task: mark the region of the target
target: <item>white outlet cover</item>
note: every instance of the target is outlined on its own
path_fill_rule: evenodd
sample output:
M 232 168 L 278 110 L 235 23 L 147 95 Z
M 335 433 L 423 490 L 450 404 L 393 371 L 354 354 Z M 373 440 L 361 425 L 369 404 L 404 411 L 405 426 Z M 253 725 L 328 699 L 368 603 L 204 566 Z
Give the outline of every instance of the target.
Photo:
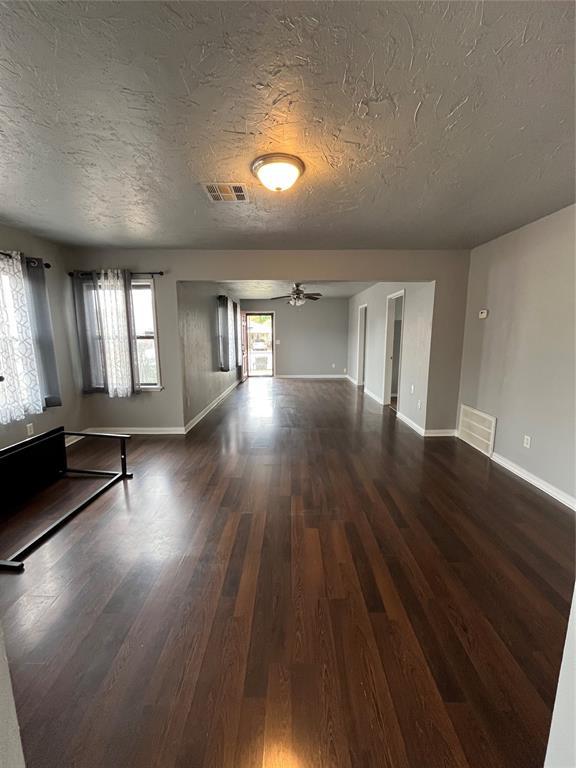
M 413 383 L 410 387 L 410 393 L 413 394 L 414 394 L 415 388 Z
M 488 310 L 486 309 L 481 309 L 478 314 L 479 319 L 486 319 L 488 316 Z
M 27 435 L 30 436 L 34 434 L 34 427 L 33 423 L 28 423 L 30 424 L 26 424 L 26 427 Z
M 523 447 L 528 448 L 532 447 L 531 446 L 531 437 L 527 435 L 524 435 L 523 443 Z

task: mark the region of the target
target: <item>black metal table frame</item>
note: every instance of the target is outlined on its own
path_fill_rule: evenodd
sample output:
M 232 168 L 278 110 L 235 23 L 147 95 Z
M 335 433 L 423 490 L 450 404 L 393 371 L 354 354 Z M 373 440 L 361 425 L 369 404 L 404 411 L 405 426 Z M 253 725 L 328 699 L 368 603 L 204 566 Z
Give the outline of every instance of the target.
M 23 560 L 41 545 L 47 539 L 108 489 L 121 480 L 133 478 L 133 474 L 127 471 L 126 441 L 130 439 L 130 435 L 119 434 L 76 432 L 65 431 L 57 434 L 46 436 L 45 441 L 63 434 L 64 438 L 71 436 L 75 436 L 84 438 L 91 437 L 120 440 L 120 456 L 121 468 L 119 472 L 107 470 L 77 469 L 70 467 L 66 464 L 62 477 L 69 474 L 110 478 L 103 486 L 95 491 L 79 504 L 52 523 L 44 530 L 26 544 L 4 560 L 0 560 L 0 569 L 12 572 L 21 572 L 24 568 Z M 27 446 L 23 446 L 20 450 L 26 450 Z

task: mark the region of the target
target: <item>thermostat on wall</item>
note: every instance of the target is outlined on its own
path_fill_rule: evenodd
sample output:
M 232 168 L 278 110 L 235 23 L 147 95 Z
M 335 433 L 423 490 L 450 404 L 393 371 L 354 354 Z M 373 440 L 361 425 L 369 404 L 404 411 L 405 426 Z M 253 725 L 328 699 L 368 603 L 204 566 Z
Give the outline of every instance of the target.
M 486 319 L 488 315 L 488 310 L 486 309 L 481 309 L 478 314 L 479 319 Z

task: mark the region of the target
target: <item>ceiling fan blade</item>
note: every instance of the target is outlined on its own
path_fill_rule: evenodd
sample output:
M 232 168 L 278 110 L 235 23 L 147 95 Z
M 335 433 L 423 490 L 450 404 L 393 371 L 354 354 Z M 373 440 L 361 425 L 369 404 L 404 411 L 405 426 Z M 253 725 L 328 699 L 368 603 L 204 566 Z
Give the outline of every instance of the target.
M 317 301 L 318 300 L 321 298 L 321 295 L 317 294 L 304 294 L 304 298 L 307 300 Z
M 269 298 L 268 300 L 276 300 L 288 298 L 291 298 L 291 294 L 287 295 L 279 296 Z

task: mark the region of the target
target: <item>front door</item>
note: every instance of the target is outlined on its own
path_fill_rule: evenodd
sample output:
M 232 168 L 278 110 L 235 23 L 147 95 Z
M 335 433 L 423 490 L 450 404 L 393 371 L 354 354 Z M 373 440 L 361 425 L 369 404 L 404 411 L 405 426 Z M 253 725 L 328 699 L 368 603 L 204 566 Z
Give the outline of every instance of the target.
M 248 375 L 252 377 L 257 376 L 274 376 L 274 339 L 273 313 L 246 313 L 247 323 L 248 353 Z

